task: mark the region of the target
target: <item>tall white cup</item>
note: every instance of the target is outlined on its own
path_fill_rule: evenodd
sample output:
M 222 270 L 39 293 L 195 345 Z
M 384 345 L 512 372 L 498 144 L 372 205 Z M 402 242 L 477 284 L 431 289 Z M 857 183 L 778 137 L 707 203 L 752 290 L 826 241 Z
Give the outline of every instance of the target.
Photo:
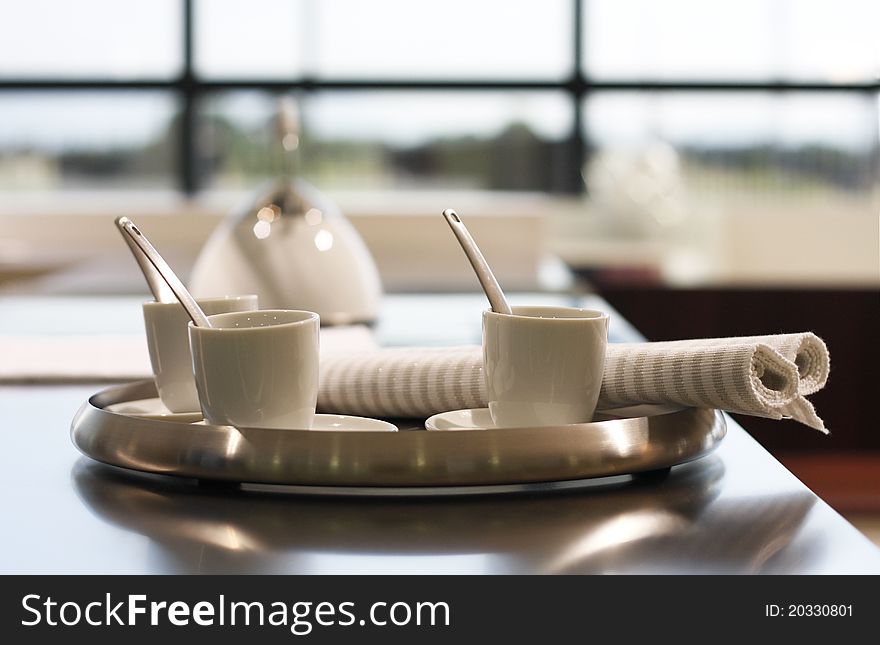
M 483 315 L 483 357 L 490 413 L 495 424 L 500 427 L 545 426 L 588 422 L 592 420 L 602 383 L 608 332 L 608 315 L 599 311 L 569 307 L 523 306 L 512 308 L 512 315 L 486 311 Z
M 177 302 L 167 303 L 147 302 L 142 305 L 151 364 L 159 396 L 165 407 L 172 412 L 199 412 L 200 406 L 193 374 L 187 325 L 190 320 L 182 306 Z M 257 310 L 258 302 L 256 294 L 196 299 L 199 305 L 208 315 L 228 312 Z
M 313 422 L 318 394 L 319 316 L 314 312 L 291 310 L 264 310 L 251 312 L 228 313 L 209 316 L 212 328 L 189 326 L 193 370 L 203 413 L 208 423 L 231 426 L 294 429 L 308 429 Z

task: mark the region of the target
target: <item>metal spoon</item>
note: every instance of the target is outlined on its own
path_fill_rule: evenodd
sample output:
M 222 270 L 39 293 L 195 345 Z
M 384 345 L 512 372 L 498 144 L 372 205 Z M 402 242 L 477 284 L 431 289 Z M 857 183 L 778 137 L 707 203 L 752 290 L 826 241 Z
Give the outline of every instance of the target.
M 195 325 L 199 327 L 212 327 L 206 315 L 186 288 L 170 267 L 149 241 L 129 218 L 123 216 L 116 219 L 116 224 L 123 233 L 127 241 L 130 240 L 136 246 L 140 253 L 136 254 L 136 259 L 140 255 L 144 255 L 152 268 L 150 274 L 156 271 L 183 307 Z
M 512 311 L 497 280 L 475 241 L 454 209 L 445 209 L 442 214 L 458 240 L 472 266 L 481 285 L 489 301 L 492 311 L 510 315 Z

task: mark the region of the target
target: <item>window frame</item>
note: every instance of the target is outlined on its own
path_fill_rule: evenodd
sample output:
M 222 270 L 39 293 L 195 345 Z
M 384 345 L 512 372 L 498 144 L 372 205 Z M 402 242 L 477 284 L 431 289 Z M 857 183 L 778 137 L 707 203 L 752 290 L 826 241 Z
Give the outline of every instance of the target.
M 194 69 L 194 0 L 180 0 L 182 13 L 182 68 L 178 77 L 165 80 L 112 80 L 100 78 L 30 78 L 0 79 L 0 96 L 7 91 L 89 91 L 100 90 L 119 91 L 164 90 L 176 98 L 180 106 L 179 127 L 174 175 L 178 189 L 186 196 L 193 196 L 203 188 L 196 136 L 198 124 L 198 105 L 204 96 L 230 90 L 258 90 L 277 94 L 289 92 L 401 90 L 425 91 L 450 91 L 552 90 L 563 92 L 572 103 L 574 119 L 565 144 L 568 158 L 567 175 L 562 182 L 561 194 L 581 195 L 588 191 L 580 172 L 590 153 L 590 139 L 583 112 L 585 101 L 591 94 L 620 91 L 673 92 L 753 92 L 772 93 L 799 92 L 854 92 L 871 97 L 880 91 L 880 81 L 838 83 L 771 80 L 767 81 L 651 80 L 591 79 L 584 70 L 583 57 L 585 0 L 571 0 L 573 7 L 573 70 L 570 77 L 555 81 L 528 80 L 516 81 L 486 79 L 470 80 L 453 79 L 435 80 L 373 78 L 369 79 L 319 79 L 306 76 L 284 79 L 200 79 Z

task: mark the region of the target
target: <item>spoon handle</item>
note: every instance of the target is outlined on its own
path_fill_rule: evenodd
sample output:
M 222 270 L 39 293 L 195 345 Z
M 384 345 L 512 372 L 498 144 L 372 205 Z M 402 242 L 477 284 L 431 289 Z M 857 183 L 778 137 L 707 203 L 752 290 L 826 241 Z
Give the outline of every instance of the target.
M 454 209 L 446 209 L 442 213 L 459 242 L 473 268 L 482 287 L 489 301 L 492 311 L 510 315 L 512 311 L 497 280 L 475 241 Z
M 128 217 L 119 217 L 116 221 L 117 226 L 138 248 L 162 278 L 184 308 L 186 312 L 196 326 L 201 327 L 212 327 L 206 315 L 186 288 L 170 267 L 149 241 Z
M 168 302 L 175 302 L 177 299 L 174 293 L 161 275 L 133 239 L 129 236 L 120 222 L 121 218 L 117 218 L 116 222 L 124 239 L 141 270 L 151 292 L 157 302 L 167 303 Z

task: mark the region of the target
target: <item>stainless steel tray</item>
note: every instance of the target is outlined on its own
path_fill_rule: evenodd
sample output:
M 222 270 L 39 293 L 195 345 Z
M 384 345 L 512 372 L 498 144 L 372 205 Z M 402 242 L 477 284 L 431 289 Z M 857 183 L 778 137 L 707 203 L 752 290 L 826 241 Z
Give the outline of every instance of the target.
M 296 487 L 292 492 L 327 494 L 448 494 L 567 489 L 592 478 L 660 471 L 711 453 L 726 434 L 724 415 L 713 409 L 642 406 L 624 411 L 606 411 L 601 420 L 591 423 L 563 426 L 443 432 L 427 432 L 401 424 L 401 433 L 248 429 L 240 431 L 228 426 L 199 425 L 136 417 L 105 410 L 105 406 L 157 396 L 154 384 L 150 380 L 105 389 L 85 401 L 71 423 L 71 438 L 78 449 L 87 456 L 104 463 L 141 472 L 235 483 L 282 485 Z

